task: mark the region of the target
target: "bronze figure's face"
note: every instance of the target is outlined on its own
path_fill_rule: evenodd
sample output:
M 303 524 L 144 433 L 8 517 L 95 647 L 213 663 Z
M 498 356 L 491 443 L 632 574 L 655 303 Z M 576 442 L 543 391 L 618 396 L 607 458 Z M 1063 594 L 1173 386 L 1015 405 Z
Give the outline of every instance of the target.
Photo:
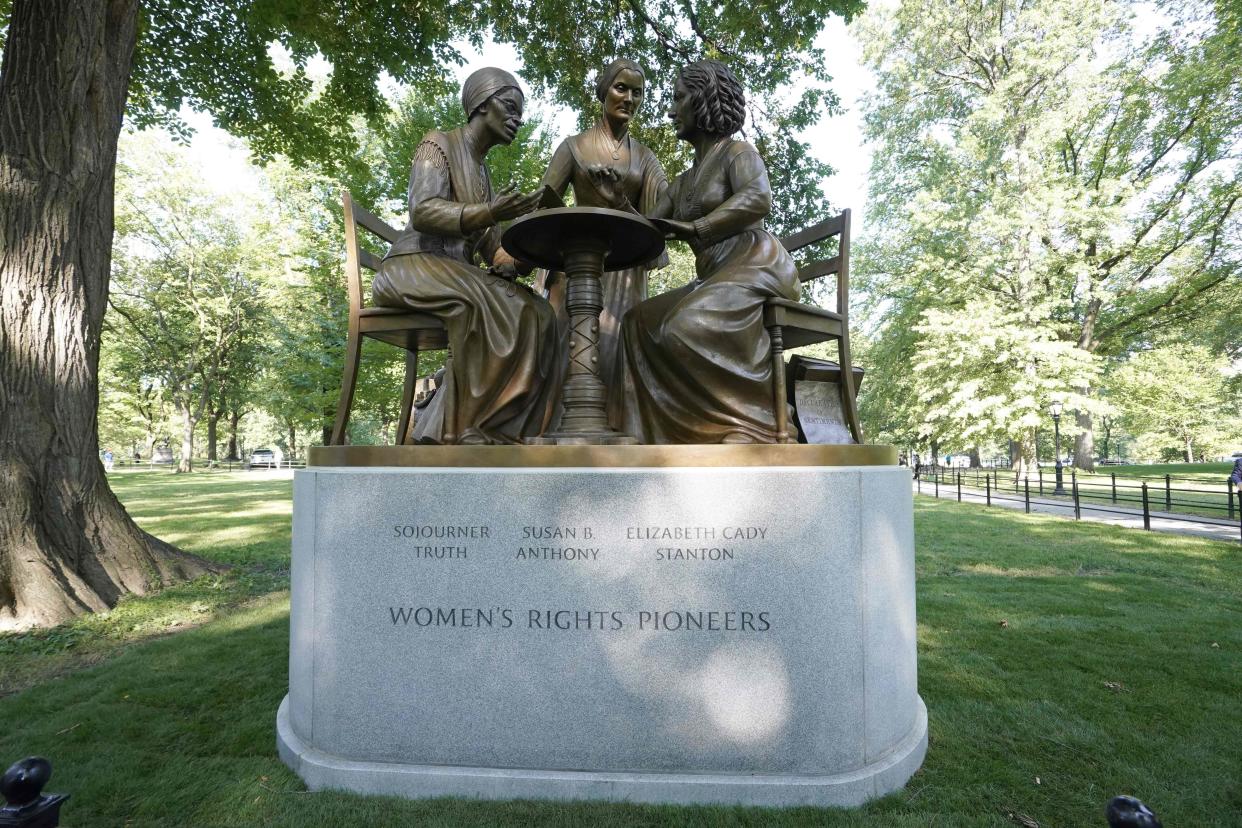
M 511 144 L 523 122 L 524 97 L 518 89 L 510 87 L 502 90 L 491 97 L 484 105 L 480 114 L 484 119 L 488 131 L 497 138 L 498 142 L 505 145 Z
M 628 123 L 642 104 L 645 91 L 645 80 L 641 74 L 630 69 L 622 69 L 615 77 L 605 93 L 603 104 L 605 116 L 612 122 Z
M 672 123 L 676 136 L 680 139 L 689 141 L 699 133 L 694 104 L 693 94 L 686 86 L 683 80 L 679 78 L 676 84 L 668 115 Z

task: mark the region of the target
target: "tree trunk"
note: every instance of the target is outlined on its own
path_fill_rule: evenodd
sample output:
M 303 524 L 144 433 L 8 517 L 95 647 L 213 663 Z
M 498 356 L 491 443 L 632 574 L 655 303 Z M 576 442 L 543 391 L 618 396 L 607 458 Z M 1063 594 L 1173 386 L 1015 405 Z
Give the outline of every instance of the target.
M 982 465 L 978 446 L 974 446 L 968 451 L 969 461 L 969 467 L 973 469 L 981 468 Z
M 1074 466 L 1084 471 L 1095 472 L 1095 454 L 1093 424 L 1093 419 L 1090 413 L 1081 410 L 1076 413 L 1076 423 L 1079 428 L 1079 432 L 1075 437 L 1074 460 Z
M 237 461 L 241 459 L 238 453 L 238 437 L 237 437 L 239 422 L 243 414 L 239 411 L 229 411 L 229 434 L 227 454 L 226 459 L 230 461 Z
M 188 473 L 192 471 L 192 464 L 194 433 L 197 423 L 197 419 L 188 405 L 181 405 L 182 427 L 181 453 L 177 469 L 177 473 Z
M 222 413 L 214 410 L 209 415 L 207 421 L 207 433 L 206 437 L 207 449 L 207 460 L 213 464 L 218 461 L 217 450 L 217 433 L 218 421 Z
M 117 144 L 136 38 L 138 0 L 81 3 L 77 0 L 15 0 L 0 69 L 0 323 L 0 631 L 58 623 L 85 612 L 108 609 L 125 593 L 146 593 L 172 581 L 204 572 L 208 566 L 138 529 L 109 488 L 98 455 L 97 421 L 99 345 L 108 285 L 113 227 L 113 187 Z
M 1184 454 L 1185 462 L 1190 463 L 1194 463 L 1193 447 L 1192 440 L 1189 436 L 1184 439 Z

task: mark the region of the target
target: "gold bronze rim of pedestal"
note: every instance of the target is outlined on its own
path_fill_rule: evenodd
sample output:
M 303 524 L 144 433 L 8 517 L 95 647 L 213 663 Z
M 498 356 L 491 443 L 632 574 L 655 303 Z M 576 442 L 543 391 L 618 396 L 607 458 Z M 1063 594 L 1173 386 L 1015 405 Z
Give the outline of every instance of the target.
M 596 239 L 582 239 L 566 244 L 564 255 L 564 271 L 567 282 L 566 308 L 570 318 L 569 361 L 568 374 L 562 386 L 563 416 L 558 431 L 526 441 L 532 445 L 636 445 L 637 440 L 610 427 L 607 420 L 607 388 L 600 377 L 599 346 L 600 315 L 603 308 L 601 279 L 609 245 Z
M 554 468 L 788 467 L 861 466 L 897 467 L 897 448 L 888 445 L 735 444 L 731 445 L 637 445 L 568 444 L 560 445 L 460 446 L 411 445 L 401 446 L 322 446 L 309 448 L 309 467 Z

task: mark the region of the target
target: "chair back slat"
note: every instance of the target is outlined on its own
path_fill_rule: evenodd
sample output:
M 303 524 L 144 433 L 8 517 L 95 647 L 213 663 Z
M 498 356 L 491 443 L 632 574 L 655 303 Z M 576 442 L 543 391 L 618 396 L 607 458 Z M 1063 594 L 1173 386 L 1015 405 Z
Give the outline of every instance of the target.
M 373 272 L 377 272 L 381 264 L 381 258 L 364 249 L 359 249 L 359 261 L 362 266 Z
M 363 298 L 364 294 L 361 270 L 365 268 L 374 272 L 380 268 L 381 259 L 362 246 L 358 234 L 359 225 L 375 236 L 391 244 L 399 237 L 400 231 L 392 227 L 369 211 L 353 202 L 352 195 L 348 190 L 342 190 L 342 196 L 346 249 L 346 279 L 352 317 L 364 307 Z
M 851 210 L 845 208 L 840 215 L 841 224 L 837 258 L 840 260 L 837 282 L 837 312 L 841 315 L 846 331 L 848 332 L 849 294 L 850 232 Z M 858 429 L 857 439 L 861 443 L 861 430 Z M 843 359 L 843 364 L 848 363 L 849 359 Z M 843 355 L 845 350 L 843 345 Z
M 355 219 L 358 224 L 364 227 L 372 233 L 390 244 L 395 242 L 401 231 L 392 227 L 369 211 L 362 207 L 355 204 L 353 208 Z
M 799 277 L 802 282 L 807 282 L 825 276 L 839 273 L 842 263 L 840 255 L 828 259 L 813 261 L 805 265 L 799 269 Z
M 346 252 L 345 274 L 349 299 L 351 330 L 356 324 L 357 316 L 362 306 L 362 288 L 360 266 L 360 247 L 357 235 L 356 217 L 351 194 L 348 190 L 342 190 L 343 211 Z
M 791 253 L 809 245 L 839 235 L 848 224 L 848 209 L 841 213 L 780 240 L 783 247 Z

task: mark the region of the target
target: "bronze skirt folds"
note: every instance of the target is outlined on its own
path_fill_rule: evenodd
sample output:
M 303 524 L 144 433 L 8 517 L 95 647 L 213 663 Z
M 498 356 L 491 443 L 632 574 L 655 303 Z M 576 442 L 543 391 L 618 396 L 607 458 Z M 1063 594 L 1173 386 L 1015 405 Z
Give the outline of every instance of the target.
M 763 323 L 763 304 L 768 297 L 799 298 L 799 282 L 794 261 L 774 237 L 762 230 L 747 230 L 699 251 L 696 261 L 697 280 L 689 285 L 640 303 L 625 316 L 623 329 L 628 379 L 634 383 L 636 408 L 627 411 L 627 427 L 645 443 L 668 444 L 718 443 L 728 440 L 775 442 L 770 339 Z
M 415 424 L 414 439 L 420 442 L 451 443 L 515 443 L 542 433 L 548 418 L 548 398 L 559 377 L 557 329 L 554 313 L 547 302 L 522 285 L 506 281 L 459 260 L 428 253 L 414 253 L 385 259 L 371 286 L 376 305 L 407 308 L 435 315 L 445 323 L 452 354 L 444 383 Z

